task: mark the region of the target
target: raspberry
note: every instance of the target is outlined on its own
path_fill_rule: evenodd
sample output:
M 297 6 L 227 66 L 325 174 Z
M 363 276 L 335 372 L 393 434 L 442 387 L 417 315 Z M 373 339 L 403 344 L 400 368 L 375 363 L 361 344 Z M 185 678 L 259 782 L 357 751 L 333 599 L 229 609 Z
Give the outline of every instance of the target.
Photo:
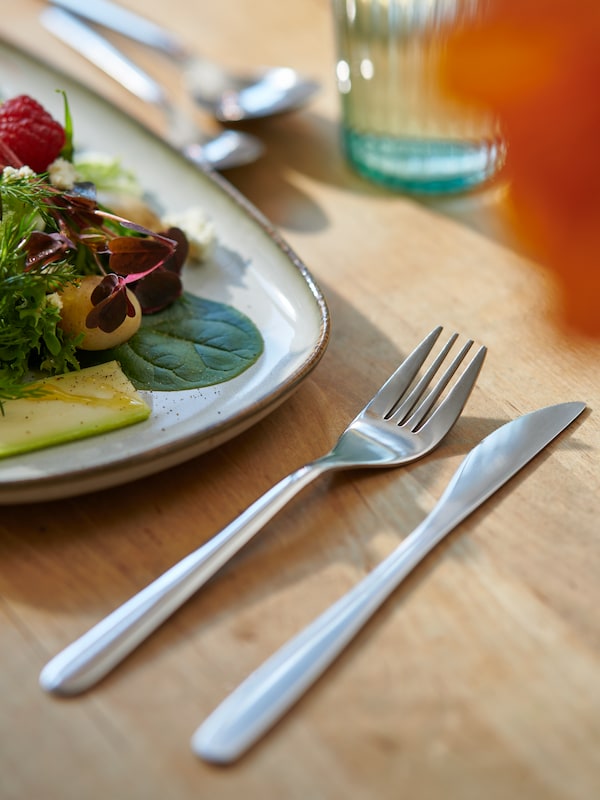
M 60 153 L 65 141 L 65 130 L 37 101 L 26 95 L 20 95 L 4 102 L 0 107 L 0 142 L 6 144 L 21 161 L 23 165 L 27 165 L 37 173 L 44 172 Z M 10 166 L 21 166 L 15 163 Z

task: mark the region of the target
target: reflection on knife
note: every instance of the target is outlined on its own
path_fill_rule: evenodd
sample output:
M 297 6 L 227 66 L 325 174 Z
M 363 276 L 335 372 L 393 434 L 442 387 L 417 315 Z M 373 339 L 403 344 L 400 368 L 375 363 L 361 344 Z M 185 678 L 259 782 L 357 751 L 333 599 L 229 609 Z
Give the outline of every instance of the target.
M 239 757 L 265 733 L 300 697 L 334 660 L 390 594 L 435 545 L 515 474 L 583 412 L 585 403 L 571 402 L 543 408 L 505 424 L 488 436 L 470 452 L 460 465 L 442 496 L 430 514 L 378 567 L 299 634 L 280 649 L 237 688 L 208 718 L 198 729 L 192 739 L 192 748 L 197 755 L 211 762 L 228 763 Z

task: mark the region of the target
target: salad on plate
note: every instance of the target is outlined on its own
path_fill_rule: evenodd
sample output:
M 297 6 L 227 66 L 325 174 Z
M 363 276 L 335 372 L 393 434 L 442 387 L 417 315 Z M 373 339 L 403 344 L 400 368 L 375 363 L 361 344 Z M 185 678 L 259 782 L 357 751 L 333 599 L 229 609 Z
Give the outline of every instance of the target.
M 181 276 L 183 268 L 198 268 L 214 243 L 215 231 L 204 209 L 193 208 L 175 218 L 161 218 L 154 203 L 143 195 L 136 177 L 111 156 L 76 153 L 68 97 L 64 94 L 64 123 L 59 123 L 33 98 L 22 94 L 0 104 L 0 412 L 0 457 L 99 433 L 146 419 L 151 411 L 137 390 L 164 391 L 198 388 L 230 380 L 255 363 L 263 351 L 263 340 L 255 324 L 236 308 L 184 292 Z

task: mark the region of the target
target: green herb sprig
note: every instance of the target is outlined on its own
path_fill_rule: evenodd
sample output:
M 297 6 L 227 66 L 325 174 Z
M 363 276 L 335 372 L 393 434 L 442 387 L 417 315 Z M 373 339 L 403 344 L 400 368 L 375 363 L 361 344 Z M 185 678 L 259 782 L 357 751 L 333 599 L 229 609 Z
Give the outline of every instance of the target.
M 77 367 L 74 342 L 64 337 L 59 326 L 60 315 L 58 306 L 52 296 L 75 278 L 75 268 L 65 260 L 59 260 L 46 267 L 37 265 L 26 271 L 25 264 L 27 255 L 24 244 L 33 230 L 50 224 L 49 208 L 52 203 L 52 190 L 42 179 L 2 175 L 0 182 L 0 401 L 27 395 L 27 386 L 22 381 L 29 370 L 36 367 L 53 374 Z

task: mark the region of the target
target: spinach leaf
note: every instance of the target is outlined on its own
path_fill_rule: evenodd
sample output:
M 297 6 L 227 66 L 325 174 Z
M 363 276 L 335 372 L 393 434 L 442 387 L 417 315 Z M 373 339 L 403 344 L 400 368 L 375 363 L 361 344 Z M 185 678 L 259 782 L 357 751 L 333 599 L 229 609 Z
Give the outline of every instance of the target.
M 164 311 L 143 317 L 141 328 L 128 342 L 102 354 L 101 361 L 116 359 L 135 387 L 142 390 L 171 391 L 205 387 L 233 379 L 257 361 L 263 350 L 262 336 L 251 320 L 239 311 L 228 305 L 184 293 L 184 295 Z

